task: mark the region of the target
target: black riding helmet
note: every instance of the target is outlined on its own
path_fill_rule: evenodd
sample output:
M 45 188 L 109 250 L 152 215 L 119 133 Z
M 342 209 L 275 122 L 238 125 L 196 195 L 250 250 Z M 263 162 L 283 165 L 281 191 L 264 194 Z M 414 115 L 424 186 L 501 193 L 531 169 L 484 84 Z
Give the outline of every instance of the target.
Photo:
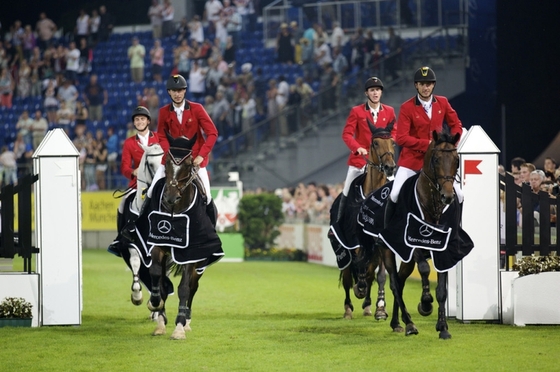
M 382 81 L 377 77 L 374 76 L 367 79 L 365 83 L 365 91 L 372 87 L 377 87 L 381 88 L 382 91 L 384 88 Z
M 151 120 L 151 116 L 149 111 L 146 107 L 142 106 L 139 106 L 134 109 L 131 117 L 133 122 L 136 116 L 142 115 L 147 117 L 150 122 Z
M 434 71 L 430 68 L 426 66 L 418 69 L 415 73 L 414 78 L 414 82 L 436 82 L 436 76 Z
M 187 87 L 187 83 L 184 77 L 180 75 L 173 75 L 167 80 L 166 85 L 166 89 L 169 90 L 175 90 L 186 89 Z

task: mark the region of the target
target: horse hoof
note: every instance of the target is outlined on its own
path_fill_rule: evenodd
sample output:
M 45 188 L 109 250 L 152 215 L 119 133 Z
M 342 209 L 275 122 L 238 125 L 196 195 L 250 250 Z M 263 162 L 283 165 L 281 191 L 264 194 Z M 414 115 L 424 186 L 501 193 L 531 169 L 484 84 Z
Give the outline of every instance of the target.
M 180 323 L 179 322 L 176 326 L 176 327 L 170 337 L 170 339 L 175 340 L 182 340 L 186 339 L 185 330 L 182 324 Z
M 158 316 L 156 329 L 154 330 L 152 334 L 153 336 L 157 336 L 164 335 L 166 332 L 166 328 L 165 321 L 164 317 L 160 315 L 161 316 Z
M 132 293 L 131 296 L 131 301 L 133 305 L 138 306 L 142 304 L 143 302 L 143 298 L 140 292 L 140 297 L 137 299 L 134 298 L 134 293 Z
M 423 307 L 423 303 L 421 301 L 418 305 L 418 311 L 420 315 L 424 316 L 428 316 L 432 314 L 433 310 L 433 306 L 429 303 L 425 304 L 426 306 L 426 308 Z
M 383 309 L 377 309 L 375 313 L 375 319 L 379 321 L 380 320 L 386 320 L 388 317 L 388 313 Z
M 439 332 L 439 338 L 442 339 L 451 339 L 451 334 L 446 330 Z
M 192 331 L 191 327 L 190 326 L 191 319 L 187 319 L 184 328 L 185 331 Z
M 363 290 L 361 289 L 356 285 L 353 286 L 353 291 L 356 298 L 361 299 L 363 299 L 365 296 L 365 287 Z
M 372 316 L 373 314 L 371 310 L 371 308 L 372 307 L 368 306 L 363 309 L 363 316 Z
M 406 327 L 406 331 L 405 335 L 407 336 L 412 335 L 417 335 L 418 333 L 418 331 L 414 324 L 408 324 Z
M 164 302 L 161 298 L 158 306 L 153 306 L 153 305 L 150 299 L 147 304 L 147 305 L 150 311 L 158 311 L 164 308 Z
M 393 332 L 398 333 L 402 333 L 404 332 L 404 328 L 402 326 L 398 325 L 399 326 L 393 327 Z

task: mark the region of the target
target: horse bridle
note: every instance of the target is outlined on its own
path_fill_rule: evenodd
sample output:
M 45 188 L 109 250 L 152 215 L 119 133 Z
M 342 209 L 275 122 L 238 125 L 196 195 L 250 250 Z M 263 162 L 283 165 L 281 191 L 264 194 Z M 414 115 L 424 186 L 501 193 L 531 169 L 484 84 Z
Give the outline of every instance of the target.
M 181 196 L 188 186 L 194 182 L 198 174 L 199 166 L 193 166 L 191 169 L 189 174 L 179 179 L 172 178 L 174 179 L 170 182 L 170 186 L 175 187 Z M 187 159 L 192 156 L 190 151 L 186 156 L 179 159 L 174 157 L 171 153 L 171 147 L 169 152 L 168 150 L 168 156 L 170 156 L 172 160 L 175 165 L 179 166 Z M 179 183 L 185 181 L 185 184 L 181 187 L 179 187 Z M 180 149 L 183 150 L 185 149 Z
M 375 151 L 376 156 L 379 160 L 380 164 L 376 164 L 367 157 L 363 155 L 362 156 L 366 162 L 368 166 L 369 166 L 378 170 L 379 172 L 386 173 L 387 168 L 388 168 L 383 161 L 383 157 L 387 155 L 390 155 L 394 156 L 394 152 L 388 151 L 380 155 Z M 370 145 L 370 149 L 374 149 L 373 143 L 376 138 L 380 138 L 385 139 L 390 137 L 388 136 L 377 136 L 372 138 L 372 141 Z
M 150 178 L 153 180 L 155 173 L 152 168 L 153 167 L 150 167 L 148 162 L 146 161 L 144 165 L 145 168 L 147 168 Z M 163 152 L 155 154 L 146 154 L 146 158 L 157 156 L 162 156 L 163 154 Z M 146 184 L 150 184 L 150 182 L 148 182 L 137 177 L 137 181 L 138 181 L 142 182 Z

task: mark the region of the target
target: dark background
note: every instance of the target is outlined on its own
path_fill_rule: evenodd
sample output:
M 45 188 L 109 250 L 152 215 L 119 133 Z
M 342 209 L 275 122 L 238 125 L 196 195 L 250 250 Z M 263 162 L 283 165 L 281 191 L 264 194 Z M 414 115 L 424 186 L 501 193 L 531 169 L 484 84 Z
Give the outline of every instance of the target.
M 486 87 L 467 90 L 465 94 L 452 100 L 453 104 L 466 124 L 480 123 L 488 134 L 503 152 L 501 161 L 507 165 L 513 157 L 520 156 L 530 161 L 538 157 L 560 130 L 560 119 L 558 113 L 560 109 L 560 48 L 557 40 L 560 36 L 560 1 L 553 0 L 530 1 L 526 0 L 496 0 L 496 34 L 497 62 L 495 79 L 489 79 Z M 5 30 L 16 19 L 21 19 L 23 24 L 35 25 L 41 10 L 59 26 L 63 26 L 67 30 L 73 29 L 80 8 L 84 7 L 88 12 L 104 3 L 115 17 L 117 25 L 132 24 L 145 24 L 149 22 L 146 13 L 152 1 L 148 0 L 88 1 L 51 0 L 47 1 L 11 1 L 3 6 L 0 15 L 0 21 Z M 505 134 L 505 146 L 502 140 L 502 108 L 505 108 L 506 117 Z M 484 0 L 476 0 L 471 7 L 475 13 L 477 3 Z

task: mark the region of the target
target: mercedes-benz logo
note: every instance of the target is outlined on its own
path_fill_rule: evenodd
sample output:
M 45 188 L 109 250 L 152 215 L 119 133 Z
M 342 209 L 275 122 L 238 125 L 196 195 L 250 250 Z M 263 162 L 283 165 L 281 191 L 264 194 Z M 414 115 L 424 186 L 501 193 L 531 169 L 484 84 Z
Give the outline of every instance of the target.
M 424 237 L 429 237 L 433 232 L 432 228 L 426 225 L 422 225 L 419 230 L 420 235 Z
M 382 189 L 381 193 L 381 197 L 382 199 L 386 199 L 388 196 L 390 192 L 390 189 L 387 187 L 386 187 Z
M 172 227 L 170 222 L 166 220 L 161 220 L 163 221 L 159 221 L 157 227 L 159 232 L 160 232 L 163 234 L 167 234 L 171 231 L 171 227 Z

